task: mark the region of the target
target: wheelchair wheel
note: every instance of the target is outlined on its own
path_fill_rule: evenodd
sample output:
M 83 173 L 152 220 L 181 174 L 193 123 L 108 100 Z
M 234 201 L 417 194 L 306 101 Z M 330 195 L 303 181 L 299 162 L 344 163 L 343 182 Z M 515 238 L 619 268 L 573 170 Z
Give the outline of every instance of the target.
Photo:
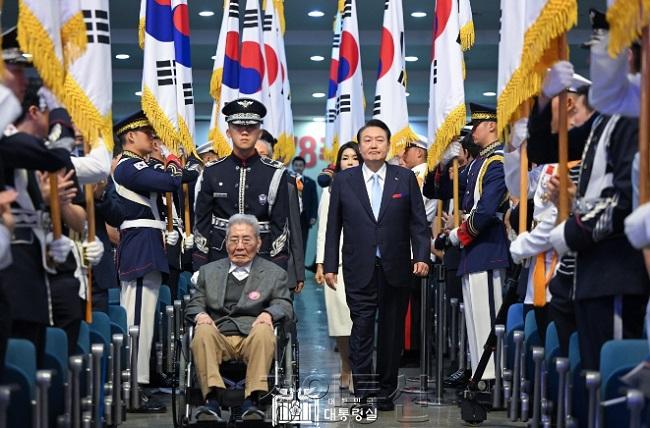
M 186 411 L 188 402 L 187 397 L 187 381 L 188 375 L 187 371 L 191 369 L 188 359 L 188 348 L 184 346 L 182 338 L 176 345 L 174 359 L 174 377 L 172 389 L 172 417 L 175 428 L 184 428 L 189 426 L 189 416 Z

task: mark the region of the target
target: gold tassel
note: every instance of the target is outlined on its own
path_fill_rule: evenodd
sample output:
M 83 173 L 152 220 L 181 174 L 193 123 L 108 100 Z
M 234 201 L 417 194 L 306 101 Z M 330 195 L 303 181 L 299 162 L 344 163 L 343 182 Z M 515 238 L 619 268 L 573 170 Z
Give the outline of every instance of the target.
M 274 159 L 279 160 L 287 166 L 295 154 L 295 148 L 294 137 L 289 134 L 283 133 L 278 137 L 277 142 L 274 148 Z
M 407 126 L 395 133 L 391 137 L 391 145 L 390 150 L 389 159 L 399 154 L 405 149 L 408 144 L 419 140 L 417 135 L 407 124 Z
M 226 138 L 220 131 L 217 126 L 209 131 L 209 139 L 212 143 L 213 149 L 219 158 L 227 156 L 233 151 L 228 142 Z
M 279 22 L 281 33 L 283 35 L 284 35 L 286 28 L 286 26 L 283 0 L 273 0 L 274 4 L 277 14 Z
M 196 151 L 196 147 L 188 125 L 180 114 L 178 114 L 178 124 L 179 144 L 183 149 L 184 153 L 193 155 L 198 158 L 198 154 Z
M 65 73 L 64 67 L 61 59 L 57 56 L 54 44 L 47 31 L 25 3 L 21 0 L 19 3 L 19 15 L 17 28 L 18 34 L 18 41 L 22 51 L 33 55 L 33 63 L 40 76 L 43 81 L 44 85 L 49 88 L 58 100 L 63 99 L 63 89 Z
M 64 65 L 66 68 L 77 59 L 85 52 L 87 45 L 87 39 L 86 26 L 84 20 L 83 13 L 80 11 L 72 16 L 61 28 L 61 40 L 63 48 Z
M 451 111 L 444 122 L 436 131 L 436 137 L 434 142 L 428 151 L 428 158 L 427 163 L 430 170 L 439 162 L 441 156 L 455 136 L 459 135 L 466 122 L 466 108 L 464 102 Z
M 110 113 L 105 117 L 101 114 L 78 83 L 71 74 L 68 74 L 65 79 L 62 102 L 66 107 L 76 127 L 79 129 L 91 148 L 95 148 L 103 142 L 109 152 L 112 152 L 113 146 L 112 117 Z
M 141 103 L 142 109 L 144 112 L 159 138 L 172 153 L 177 154 L 179 153 L 179 144 L 178 133 L 175 126 L 171 122 L 159 105 L 158 102 L 153 93 L 149 88 L 145 86 L 142 91 Z
M 223 67 L 213 71 L 210 82 L 210 94 L 213 98 L 218 106 L 220 105 L 220 101 L 222 85 L 223 71 Z
M 145 32 L 145 18 L 143 17 L 139 19 L 138 32 L 138 43 L 140 48 L 144 50 Z
M 641 36 L 643 26 L 647 24 L 650 17 L 650 0 L 617 0 L 607 9 L 607 20 L 610 25 L 608 53 L 613 59 L 624 49 L 631 45 L 637 39 Z
M 461 47 L 463 51 L 467 51 L 474 45 L 475 39 L 475 32 L 474 27 L 473 20 L 471 20 L 463 26 L 460 30 L 460 35 Z
M 497 102 L 497 127 L 501 136 L 506 125 L 512 121 L 520 106 L 527 100 L 538 94 L 541 89 L 543 78 L 548 67 L 558 60 L 557 39 L 577 23 L 577 5 L 576 0 L 548 0 L 536 21 L 526 30 L 521 57 L 521 64 L 513 73 L 510 79 L 501 93 Z

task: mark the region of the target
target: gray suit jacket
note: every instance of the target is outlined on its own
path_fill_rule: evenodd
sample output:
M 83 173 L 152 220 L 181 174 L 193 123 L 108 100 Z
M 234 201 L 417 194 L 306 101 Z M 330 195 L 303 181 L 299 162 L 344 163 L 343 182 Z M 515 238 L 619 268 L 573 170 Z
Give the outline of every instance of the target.
M 209 314 L 218 326 L 227 319 L 232 320 L 244 335 L 248 335 L 252 324 L 260 313 L 267 312 L 272 316 L 274 322 L 287 318 L 292 318 L 293 314 L 290 292 L 287 287 L 287 273 L 275 264 L 259 256 L 253 260 L 249 276 L 238 303 L 230 314 L 224 307 L 226 284 L 230 263 L 230 259 L 226 258 L 206 264 L 200 268 L 195 293 L 192 297 L 186 309 L 186 318 L 189 322 L 193 322 L 196 315 L 202 312 Z

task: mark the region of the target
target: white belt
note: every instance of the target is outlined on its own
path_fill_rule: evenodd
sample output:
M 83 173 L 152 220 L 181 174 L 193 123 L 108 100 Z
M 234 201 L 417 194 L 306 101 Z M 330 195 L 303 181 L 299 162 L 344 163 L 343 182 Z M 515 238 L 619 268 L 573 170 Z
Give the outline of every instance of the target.
M 149 219 L 137 219 L 135 220 L 127 220 L 123 222 L 120 226 L 120 230 L 131 228 L 136 228 L 140 227 L 151 228 L 162 230 L 165 230 L 166 226 L 165 222 L 157 220 Z

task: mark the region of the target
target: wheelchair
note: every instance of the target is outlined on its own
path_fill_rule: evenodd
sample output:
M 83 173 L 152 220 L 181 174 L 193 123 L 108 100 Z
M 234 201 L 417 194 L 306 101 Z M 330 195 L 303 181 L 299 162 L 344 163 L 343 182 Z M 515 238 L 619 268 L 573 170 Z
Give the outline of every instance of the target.
M 292 394 L 296 399 L 299 388 L 299 350 L 296 331 L 296 321 L 292 319 L 275 324 L 276 347 L 274 359 L 268 379 L 269 391 L 260 401 L 261 407 L 266 407 L 265 419 L 261 421 L 242 421 L 240 407 L 245 400 L 244 393 L 246 366 L 242 361 L 236 360 L 224 361 L 220 366 L 220 371 L 226 387 L 220 402 L 224 422 L 200 421 L 196 419 L 196 409 L 204 404 L 194 366 L 190 345 L 194 331 L 194 326 L 186 324 L 178 336 L 173 359 L 175 379 L 173 379 L 172 398 L 172 415 L 175 428 L 204 427 L 271 426 L 275 418 L 272 412 L 271 402 L 275 394 L 287 395 Z

